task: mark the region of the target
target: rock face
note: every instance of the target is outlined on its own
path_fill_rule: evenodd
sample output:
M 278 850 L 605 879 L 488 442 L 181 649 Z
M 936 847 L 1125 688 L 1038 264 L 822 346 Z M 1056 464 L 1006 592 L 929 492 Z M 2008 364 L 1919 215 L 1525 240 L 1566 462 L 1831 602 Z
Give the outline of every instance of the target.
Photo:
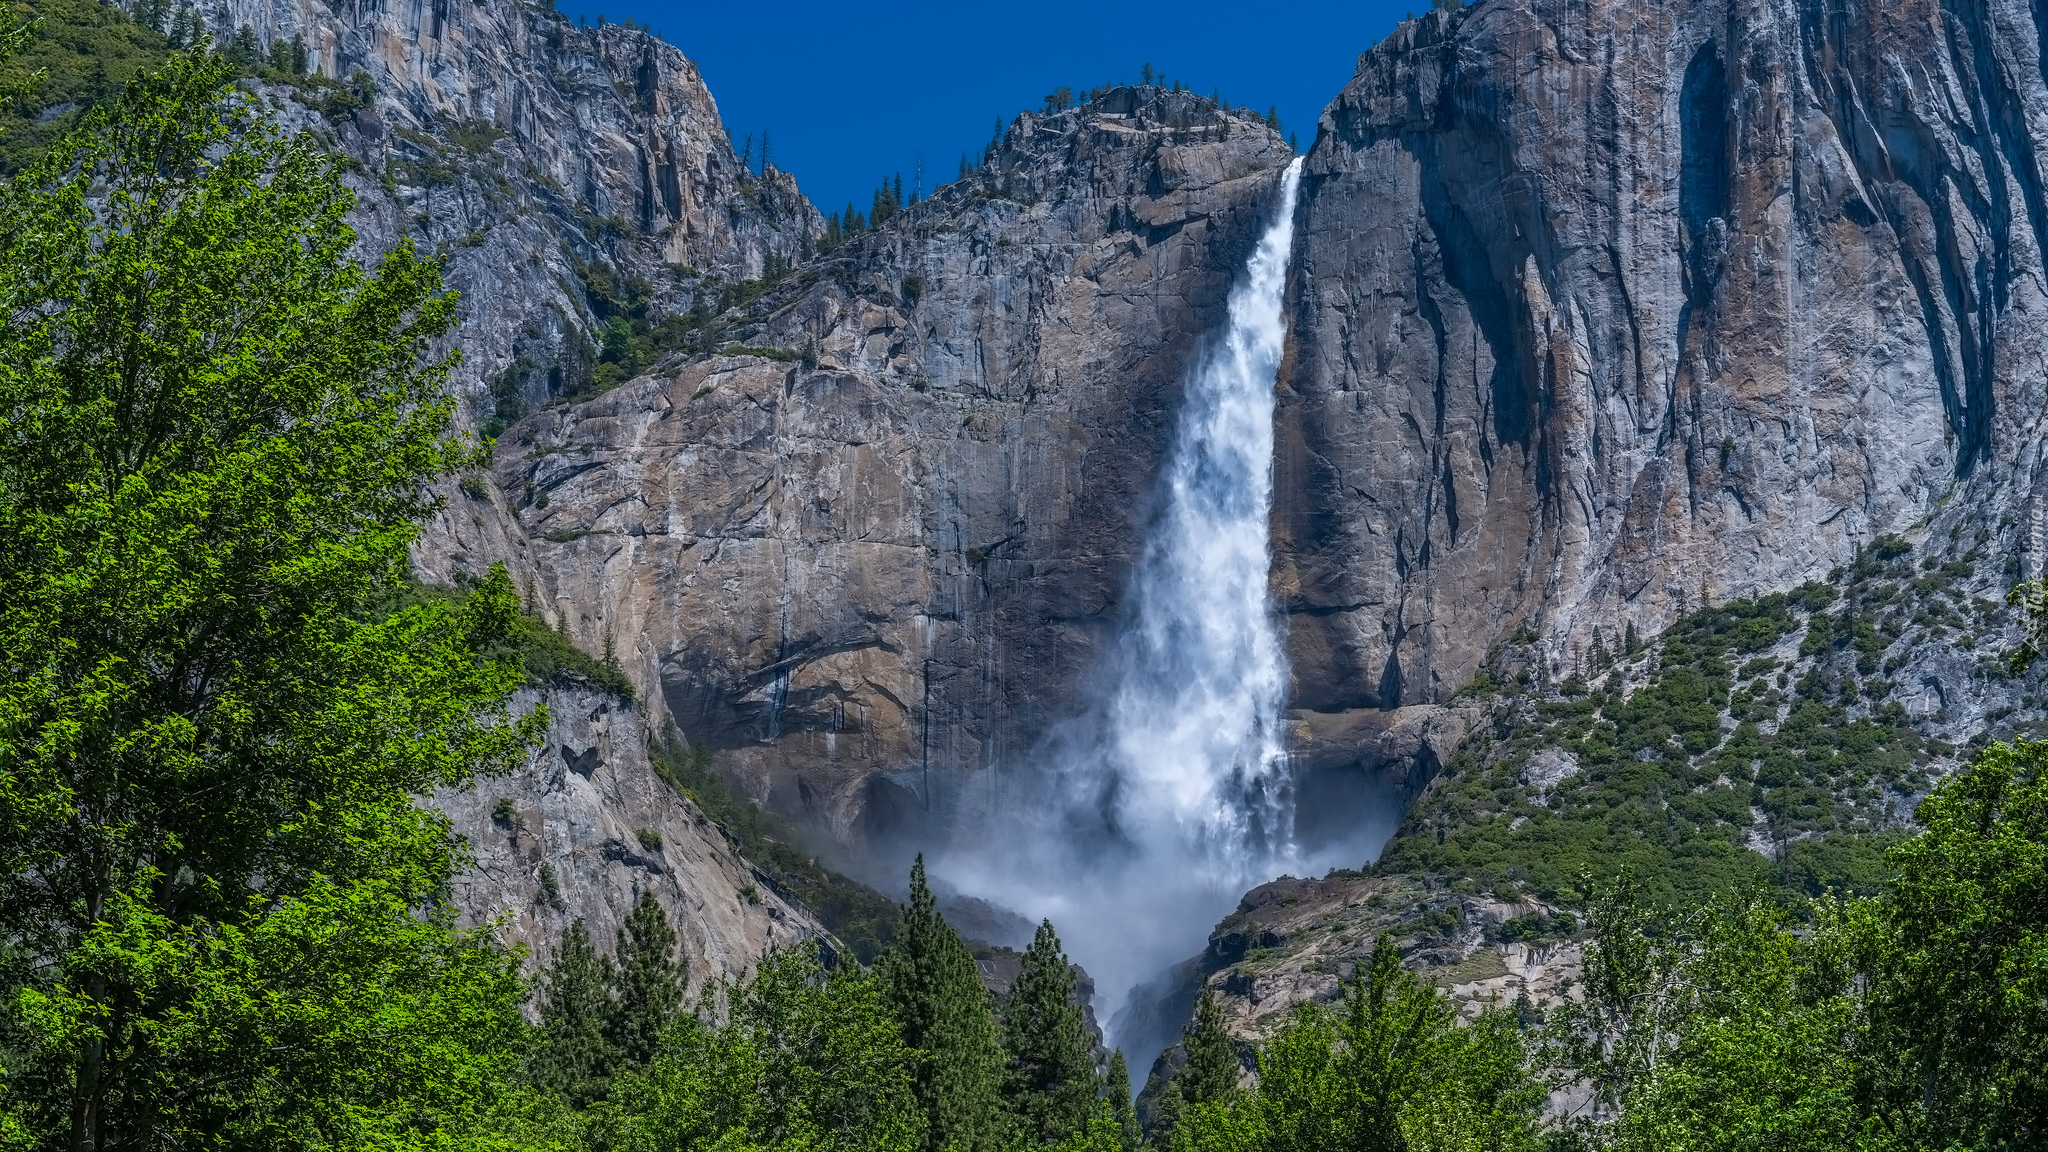
M 790 903 L 728 845 L 724 833 L 658 775 L 648 756 L 648 727 L 639 709 L 606 693 L 556 688 L 522 692 L 513 705 L 519 713 L 543 704 L 550 714 L 546 741 L 517 773 L 433 798 L 473 847 L 477 865 L 456 879 L 452 898 L 472 925 L 501 918 L 500 938 L 529 948 L 534 966 L 551 962 L 563 931 L 576 917 L 584 920 L 598 946 L 607 950 L 643 892 L 655 895 L 677 928 L 694 983 L 743 974 L 766 952 L 827 935 L 808 913 Z
M 2041 11 L 2009 2 L 1559 4 L 1490 0 L 1462 14 L 1413 20 L 1362 58 L 1355 78 L 1328 110 L 1308 162 L 1297 263 L 1296 368 L 1284 379 L 1275 580 L 1290 604 L 1298 705 L 1327 712 L 1437 701 L 1469 678 L 1489 649 L 1525 624 L 1539 628 L 1560 654 L 1633 622 L 1647 635 L 1699 602 L 1786 588 L 1846 561 L 1860 544 L 1915 523 L 1949 498 L 2014 508 L 2035 490 L 2045 355 L 2043 251 L 2048 225 L 2040 150 L 2048 126 Z
M 541 597 L 593 649 L 610 635 L 625 665 L 691 741 L 707 743 L 757 799 L 820 822 L 848 843 L 881 844 L 956 803 L 987 803 L 994 767 L 1014 766 L 1048 724 L 1075 711 L 1095 649 L 1110 636 L 1182 384 L 1203 337 L 1220 325 L 1228 288 L 1267 221 L 1288 148 L 1256 118 L 1227 114 L 1191 95 L 1152 88 L 1113 90 L 1081 110 L 1017 120 L 981 172 L 807 266 L 727 328 L 738 348 L 524 420 L 500 441 L 495 474 L 531 538 Z
M 636 291 L 655 311 L 678 313 L 734 285 L 799 260 L 822 229 L 822 219 L 789 176 L 770 167 L 756 176 L 734 150 L 695 64 L 648 33 L 615 26 L 579 27 L 539 0 L 469 3 L 372 0 L 198 0 L 192 7 L 219 44 L 248 27 L 262 52 L 298 37 L 314 78 L 301 85 L 262 84 L 288 125 L 306 128 L 361 165 L 349 181 L 360 202 L 353 218 L 366 259 L 408 241 L 444 256 L 447 284 L 461 294 L 461 321 L 451 343 L 464 354 L 454 378 L 466 423 L 511 416 L 586 390 L 603 323 Z M 496 498 L 462 497 L 451 490 L 451 509 L 431 526 L 418 558 L 423 577 L 444 582 L 456 573 L 506 561 L 522 586 L 532 583 L 522 534 Z M 361 75 L 375 94 L 368 107 L 352 107 L 333 83 Z
M 754 797 L 870 848 L 912 843 L 950 812 L 1004 803 L 1004 770 L 1028 771 L 1038 737 L 1083 702 L 1145 529 L 1181 386 L 1267 216 L 1289 148 L 1258 121 L 1158 87 L 1105 89 L 1077 109 L 1019 118 L 971 177 L 821 256 L 817 214 L 782 173 L 747 174 L 688 60 L 640 32 L 577 29 L 537 6 L 206 1 L 215 30 L 304 38 L 321 70 L 375 80 L 374 108 L 320 114 L 316 89 L 270 91 L 361 161 L 365 249 L 410 237 L 445 248 L 466 302 L 464 387 L 475 418 L 532 410 L 499 440 L 490 483 L 453 498 L 419 558 L 431 578 L 504 560 L 538 605 L 590 651 L 615 648 L 659 726 L 706 745 Z M 2048 373 L 2048 214 L 2040 142 L 2048 140 L 2048 12 L 2016 2 L 1484 0 L 1402 24 L 1329 107 L 1307 162 L 1290 290 L 1291 350 L 1280 374 L 1273 587 L 1288 616 L 1302 787 L 1398 807 L 1425 785 L 1475 718 L 1449 699 L 1510 638 L 1532 649 L 1538 687 L 1631 626 L 1647 638 L 1694 606 L 1820 578 L 1883 533 L 1908 532 L 1929 565 L 1977 557 L 1970 598 L 2044 569 L 2048 490 L 2038 425 Z M 717 348 L 592 397 L 585 388 L 595 330 L 627 283 L 655 314 L 721 301 Z M 1981 662 L 1971 637 L 1891 637 L 1887 693 L 1957 740 L 2019 691 L 1963 688 Z M 1555 788 L 1576 766 L 1556 757 L 1533 766 L 1529 787 Z M 1338 952 L 1366 946 L 1365 917 Z
M 1441 704 L 1511 632 L 1536 628 L 1556 663 L 1631 624 L 1649 636 L 1691 604 L 1793 586 L 1942 507 L 2034 509 L 2044 357 L 2042 234 L 2048 223 L 2036 145 L 2048 115 L 2034 15 L 2016 4 L 1830 10 L 1706 1 L 1657 6 L 1492 1 L 1410 22 L 1362 58 L 1310 152 L 1291 295 L 1293 347 L 1282 373 L 1273 584 L 1290 616 L 1295 705 L 1308 766 L 1343 787 L 1412 796 L 1444 742 L 1386 738 L 1409 708 Z M 953 805 L 994 803 L 992 766 L 1023 766 L 1044 727 L 1071 711 L 1116 612 L 1182 377 L 1253 237 L 1287 151 L 1268 132 L 1181 94 L 1120 88 L 1076 111 L 1020 119 L 976 177 L 816 262 L 729 324 L 748 354 L 714 356 L 523 423 L 496 468 L 533 545 L 542 590 L 588 646 L 613 635 L 635 676 L 690 738 L 708 741 L 757 798 L 815 818 L 848 843 L 879 843 Z M 1997 530 L 2009 554 L 2030 543 L 2032 511 Z
M 352 158 L 359 254 L 368 260 L 406 241 L 443 255 L 448 284 L 461 294 L 460 322 L 451 342 L 464 356 L 454 378 L 466 424 L 503 419 L 586 390 L 602 326 L 631 294 L 655 312 L 675 313 L 805 256 L 823 221 L 786 173 L 750 171 L 732 146 L 694 63 L 649 34 L 615 26 L 579 28 L 542 1 L 194 0 L 191 7 L 220 45 L 249 28 L 261 53 L 296 39 L 306 48 L 307 81 L 258 85 L 287 126 L 307 130 Z M 547 746 L 518 775 L 438 800 L 476 847 L 479 868 L 458 880 L 455 897 L 474 922 L 505 913 L 505 935 L 546 962 L 569 919 L 583 917 L 603 949 L 642 891 L 654 892 L 676 921 L 697 980 L 740 972 L 767 950 L 822 934 L 810 916 L 773 893 L 692 805 L 656 776 L 645 752 L 650 727 L 639 711 L 603 696 L 554 689 L 545 694 L 553 719 Z M 536 584 L 524 531 L 496 491 L 475 482 L 450 486 L 447 510 L 430 525 L 415 558 L 422 578 L 436 583 L 504 561 L 523 588 Z M 361 77 L 374 97 L 354 98 Z

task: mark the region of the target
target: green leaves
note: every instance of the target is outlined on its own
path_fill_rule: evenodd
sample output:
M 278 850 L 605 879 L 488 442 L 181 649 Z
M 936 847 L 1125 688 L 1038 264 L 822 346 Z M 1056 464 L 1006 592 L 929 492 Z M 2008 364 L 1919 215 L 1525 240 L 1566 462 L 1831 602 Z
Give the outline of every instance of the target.
M 717 1027 L 686 1019 L 669 1032 L 663 1051 L 644 1076 L 622 1079 L 610 1103 L 594 1110 L 588 1123 L 591 1143 L 607 1149 L 736 1149 L 793 1152 L 912 1152 L 923 1147 L 925 1123 L 912 1093 L 910 1055 L 873 982 L 851 971 L 825 974 L 812 948 L 771 956 L 749 982 L 718 990 L 728 1023 Z M 715 998 L 704 1014 L 718 1015 Z
M 1304 1003 L 1260 1055 L 1259 1082 L 1252 1090 L 1188 1104 L 1175 1127 L 1171 1148 L 1193 1152 L 1288 1152 L 1504 1149 L 1533 1148 L 1543 1093 L 1533 1078 L 1514 1019 L 1500 1012 L 1486 1012 L 1470 1025 L 1463 1024 L 1445 994 L 1402 968 L 1391 938 L 1382 937 L 1367 968 L 1343 985 L 1340 1004 L 1330 1009 Z
M 17 972 L 3 1109 L 76 1148 L 177 1141 L 227 1148 L 315 1142 L 337 1147 L 443 1144 L 492 1100 L 517 1024 L 516 963 L 479 935 L 455 932 L 440 899 L 466 850 L 416 796 L 510 766 L 542 722 L 506 710 L 521 669 L 503 653 L 518 610 L 508 578 L 495 571 L 465 599 L 391 607 L 434 482 L 476 458 L 449 433 L 448 354 L 433 351 L 454 318 L 436 266 L 406 249 L 359 267 L 337 160 L 275 128 L 216 59 L 175 57 L 0 190 L 0 920 L 32 965 Z
M 1900 876 L 1887 899 L 1860 918 L 1858 966 L 1871 975 L 1866 1002 L 1874 1061 L 1869 1092 L 1893 1124 L 1929 1142 L 1993 1146 L 2048 1129 L 2048 770 L 2048 742 L 2023 741 L 1989 746 L 1973 763 L 1930 795 L 1917 812 L 1925 831 L 1892 853 Z

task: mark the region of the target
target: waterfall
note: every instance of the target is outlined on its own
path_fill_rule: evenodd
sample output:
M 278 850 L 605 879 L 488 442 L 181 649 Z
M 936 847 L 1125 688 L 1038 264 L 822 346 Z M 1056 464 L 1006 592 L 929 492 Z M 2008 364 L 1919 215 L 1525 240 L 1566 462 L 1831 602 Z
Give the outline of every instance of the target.
M 1133 574 L 1130 622 L 1118 645 L 1115 687 L 1107 707 L 1105 766 L 1114 775 L 1117 829 L 1169 865 L 1219 886 L 1238 888 L 1255 881 L 1288 844 L 1289 809 L 1280 716 L 1286 688 L 1285 661 L 1269 591 L 1274 385 L 1286 335 L 1282 299 L 1290 255 L 1300 160 L 1285 174 L 1278 213 L 1229 298 L 1229 328 L 1190 377 L 1173 447 L 1162 480 L 1162 513 Z
M 1035 783 L 974 846 L 956 847 L 940 867 L 961 890 L 1055 921 L 1075 958 L 1091 971 L 1112 1008 L 1133 984 L 1199 952 L 1210 929 L 1246 888 L 1270 878 L 1291 860 L 1291 809 L 1282 718 L 1287 678 L 1278 617 L 1269 593 L 1274 387 L 1286 337 L 1283 303 L 1301 166 L 1298 158 L 1285 171 L 1273 220 L 1228 299 L 1228 329 L 1210 345 L 1187 380 L 1182 410 L 1160 482 L 1159 509 L 1131 577 L 1125 623 L 1102 672 L 1096 710 L 1059 729 L 1031 767 Z

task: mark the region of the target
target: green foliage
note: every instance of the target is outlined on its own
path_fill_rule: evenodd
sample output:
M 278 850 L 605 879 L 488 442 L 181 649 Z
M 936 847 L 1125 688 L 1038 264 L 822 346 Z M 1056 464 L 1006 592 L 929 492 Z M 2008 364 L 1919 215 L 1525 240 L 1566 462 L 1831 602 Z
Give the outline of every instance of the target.
M 1195 1015 L 1182 1037 L 1186 1063 L 1176 1078 L 1176 1086 L 1183 1101 L 1190 1104 L 1211 1103 L 1223 1100 L 1237 1088 L 1243 1070 L 1236 1048 L 1225 1027 L 1221 1009 L 1213 990 L 1205 986 L 1199 999 Z
M 1770 883 L 1792 901 L 1828 889 L 1872 894 L 1882 886 L 1899 810 L 1929 785 L 1929 769 L 1941 748 L 1920 737 L 1899 705 L 1882 700 L 1890 685 L 1866 677 L 1909 628 L 1907 603 L 1945 603 L 1954 595 L 1945 578 L 1913 590 L 1911 558 L 1894 542 L 1868 550 L 1841 590 L 1823 585 L 1694 611 L 1669 628 L 1646 658 L 1628 656 L 1640 643 L 1628 638 L 1612 656 L 1596 637 L 1596 663 L 1553 694 L 1493 696 L 1492 721 L 1469 738 L 1377 865 L 1382 872 L 1432 873 L 1569 902 L 1580 871 L 1631 869 L 1650 898 L 1660 903 L 1699 902 L 1712 893 Z M 1811 663 L 1795 685 L 1769 652 L 1796 636 Z M 1542 762 L 1576 767 L 1561 779 L 1538 782 Z
M 712 768 L 707 750 L 686 745 L 672 733 L 652 749 L 654 764 L 665 780 L 697 804 L 742 854 L 771 879 L 777 890 L 806 907 L 864 963 L 874 963 L 899 931 L 900 909 L 884 895 L 823 865 L 815 851 L 808 850 L 806 834 L 738 793 Z
M 503 635 L 494 639 L 488 654 L 522 671 L 523 682 L 535 688 L 560 687 L 590 687 L 631 702 L 636 696 L 636 689 L 621 667 L 585 652 L 561 632 L 529 612 L 517 613 L 508 621 Z M 479 585 L 474 578 L 458 575 L 456 588 L 442 588 L 409 582 L 379 601 L 380 607 L 394 609 L 408 607 L 445 608 L 459 603 Z
M 597 952 L 583 920 L 578 918 L 564 931 L 555 961 L 541 979 L 541 1015 L 539 1035 L 530 1060 L 530 1075 L 536 1084 L 565 1098 L 573 1107 L 586 1107 L 608 1095 L 611 1079 L 623 1059 L 618 1040 L 617 969 L 612 959 Z
M 32 35 L 19 53 L 0 53 L 0 94 L 27 87 L 30 95 L 18 108 L 10 101 L 0 105 L 0 174 L 15 174 L 43 154 L 52 144 L 77 127 L 90 110 L 114 100 L 133 79 L 161 67 L 171 50 L 163 34 L 128 19 L 118 7 L 95 0 L 14 0 L 0 16 L 0 26 L 33 22 Z
M 1382 937 L 1367 968 L 1345 983 L 1340 1004 L 1330 1009 L 1304 1003 L 1261 1054 L 1256 1088 L 1185 1108 L 1170 1147 L 1189 1152 L 1329 1152 L 1533 1149 L 1544 1092 L 1533 1076 L 1514 1018 L 1491 1010 L 1465 1026 L 1445 994 L 1403 969 L 1391 938 Z
M 1831 904 L 1826 931 L 1806 938 L 1793 933 L 1794 922 L 1765 891 L 1723 896 L 1703 906 L 1672 913 L 1647 909 L 1633 880 L 1625 875 L 1598 895 L 1590 915 L 1597 939 L 1588 947 L 1583 994 L 1554 1013 L 1546 1028 L 1560 1082 L 1585 1084 L 1616 1122 L 1603 1125 L 1581 1116 L 1571 1125 L 1584 1139 L 1618 1148 L 1667 1148 L 1675 1140 L 1703 1148 L 1839 1148 L 1852 1146 L 1857 1128 L 1852 1060 L 1858 1044 Z
M 645 1064 L 653 1059 L 664 1033 L 682 1015 L 688 963 L 679 950 L 679 940 L 662 907 L 649 892 L 643 894 L 619 931 L 615 960 L 617 1017 L 613 1029 L 616 1049 L 627 1063 Z
M 1884 1055 L 1870 1089 L 1890 1124 L 1928 1146 L 2018 1147 L 2027 1134 L 2048 1133 L 2048 743 L 2023 741 L 2013 745 L 1994 744 L 1928 798 L 1917 813 L 1925 830 L 1892 853 L 1900 877 L 1876 913 L 1861 959 L 1871 977 L 1866 1001 L 1873 1047 Z
M 0 189 L 0 631 L 0 916 L 15 947 L 38 960 L 10 998 L 5 1110 L 42 1138 L 78 1146 L 405 1147 L 454 1138 L 493 1097 L 517 1014 L 516 960 L 452 925 L 441 898 L 464 849 L 415 796 L 511 766 L 545 720 L 507 713 L 518 668 L 492 656 L 513 627 L 518 603 L 501 569 L 459 602 L 382 607 L 401 588 L 432 485 L 475 459 L 449 432 L 448 362 L 427 355 L 454 318 L 436 266 L 401 248 L 367 271 L 353 262 L 338 161 L 278 132 L 214 60 L 178 55 Z
M 1192 1021 L 1184 1028 L 1181 1043 L 1184 1063 L 1160 1096 L 1153 1115 L 1153 1134 L 1163 1147 L 1172 1147 L 1181 1117 L 1194 1105 L 1218 1105 L 1235 1096 L 1243 1069 L 1235 1044 L 1226 1029 L 1219 1003 L 1212 988 L 1203 986 Z
M 1881 1149 L 2034 1147 L 2048 1124 L 2048 818 L 2048 744 L 1994 745 L 1927 799 L 1919 811 L 1925 830 L 1890 853 L 1897 877 L 1879 897 L 1816 901 L 1802 923 L 1762 891 L 1719 897 L 1703 907 L 1673 912 L 1649 909 L 1626 876 L 1596 899 L 1582 994 L 1554 1013 L 1546 1028 L 1559 1081 L 1588 1086 L 1614 1119 L 1573 1125 L 1583 1143 L 1621 1149 Z
M 1127 1061 L 1120 1047 L 1113 1053 L 1108 1070 L 1104 1078 L 1103 1091 L 1108 1117 L 1116 1126 L 1116 1144 L 1112 1146 L 1122 1152 L 1135 1152 L 1144 1142 L 1134 1101 Z
M 911 1071 L 913 1061 L 875 983 L 848 968 L 826 975 L 810 947 L 768 959 L 750 982 L 724 992 L 725 1025 L 686 1020 L 670 1031 L 660 1054 L 644 1075 L 621 1079 L 610 1102 L 594 1110 L 588 1126 L 592 1145 L 621 1152 L 716 1149 L 720 1152 L 913 1152 L 924 1147 L 924 1122 L 916 1107 Z
M 594 313 L 603 323 L 588 384 L 569 389 L 568 400 L 604 392 L 647 371 L 672 353 L 700 353 L 716 345 L 718 334 L 713 322 L 717 314 L 754 301 L 770 286 L 768 281 L 747 281 L 729 286 L 716 299 L 701 285 L 689 312 L 663 315 L 654 305 L 655 286 L 643 278 L 618 275 L 599 263 L 579 263 L 578 268 Z M 506 420 L 516 419 L 516 414 L 507 414 Z
M 930 1152 L 993 1150 L 1004 1146 L 1007 1129 L 1000 1091 L 1006 1063 L 989 997 L 967 947 L 939 913 L 919 855 L 910 877 L 910 900 L 894 943 L 875 963 L 875 976 L 885 1004 L 902 1027 L 903 1041 L 915 1059 L 913 1089 L 928 1126 L 925 1147 Z
M 1002 1040 L 1009 1062 L 1002 1093 L 1028 1141 L 1052 1145 L 1085 1126 L 1098 1109 L 1099 1081 L 1089 1035 L 1080 1007 L 1073 1002 L 1075 975 L 1049 920 L 1038 927 L 1033 942 L 1024 955 L 1020 974 L 1001 1010 Z

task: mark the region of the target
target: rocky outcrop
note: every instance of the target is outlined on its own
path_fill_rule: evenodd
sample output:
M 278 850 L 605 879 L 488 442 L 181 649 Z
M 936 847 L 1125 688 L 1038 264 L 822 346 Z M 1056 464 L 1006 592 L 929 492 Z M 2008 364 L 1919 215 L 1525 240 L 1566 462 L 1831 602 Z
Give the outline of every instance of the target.
M 1559 658 L 1633 622 L 1646 636 L 1699 602 L 1791 587 L 1848 560 L 1860 545 L 1919 520 L 1950 499 L 2012 509 L 2034 489 L 2048 340 L 2041 259 L 2048 225 L 2039 141 L 2048 133 L 2042 11 L 2011 2 L 1571 4 L 1495 0 L 1413 21 L 1361 58 L 1356 77 L 1328 110 L 1308 163 L 1296 273 L 1296 368 L 1284 378 L 1275 584 L 1288 597 L 1298 706 L 1327 712 L 1438 701 L 1470 677 L 1488 650 L 1524 625 L 1540 629 Z
M 549 722 L 545 740 L 517 772 L 432 799 L 473 847 L 475 866 L 457 877 L 451 896 L 469 924 L 494 922 L 502 941 L 526 947 L 535 968 L 552 960 L 564 928 L 582 918 L 600 948 L 606 950 L 643 894 L 653 893 L 675 924 L 694 984 L 743 974 L 769 951 L 828 936 L 811 915 L 776 892 L 771 883 L 731 848 L 723 832 L 657 774 L 647 751 L 650 734 L 640 709 L 606 692 L 562 687 L 521 692 L 513 703 L 516 713 L 546 706 Z
M 408 241 L 443 255 L 448 285 L 461 294 L 460 322 L 451 342 L 463 355 L 452 382 L 464 402 L 461 419 L 472 426 L 517 415 L 579 392 L 588 393 L 602 325 L 628 307 L 673 315 L 803 257 L 822 230 L 822 218 L 785 172 L 751 172 L 732 146 L 695 64 L 650 33 L 613 25 L 579 27 L 540 0 L 468 3 L 367 0 L 197 0 L 192 8 L 218 44 L 249 28 L 261 53 L 296 40 L 305 47 L 306 81 L 258 85 L 288 125 L 306 129 L 357 162 L 348 182 L 359 200 L 352 218 L 365 259 Z M 505 561 L 522 587 L 532 583 L 523 533 L 497 497 L 450 486 L 450 508 L 431 524 L 416 559 L 424 577 L 438 582 Z M 373 95 L 366 106 L 353 93 L 363 80 Z
M 1016 767 L 1048 724 L 1076 711 L 1096 649 L 1111 635 L 1187 367 L 1222 317 L 1227 290 L 1265 223 L 1289 149 L 1263 123 L 1157 87 L 1108 91 L 1079 110 L 1019 118 L 977 174 L 803 268 L 747 312 L 725 319 L 731 350 L 525 420 L 501 438 L 494 473 L 531 539 L 542 604 L 594 651 L 610 635 L 626 668 L 690 740 L 706 743 L 756 799 L 823 824 L 848 843 L 883 845 L 957 803 L 988 803 L 998 767 Z
M 260 53 L 297 41 L 309 75 L 293 83 L 276 74 L 256 85 L 287 126 L 308 131 L 349 157 L 359 252 L 366 260 L 407 241 L 440 254 L 460 300 L 455 385 L 466 426 L 503 421 L 590 388 L 599 328 L 629 307 L 675 314 L 805 257 L 823 222 L 786 173 L 750 171 L 732 146 L 695 64 L 644 30 L 577 26 L 540 0 L 390 4 L 379 0 L 195 0 L 193 10 L 220 45 L 248 28 Z M 455 899 L 473 922 L 504 916 L 502 935 L 545 963 L 569 920 L 582 917 L 603 949 L 641 892 L 654 892 L 676 921 L 696 980 L 737 974 L 769 949 L 822 935 L 809 914 L 775 893 L 691 804 L 658 777 L 647 758 L 648 723 L 636 708 L 601 695 L 554 688 L 521 703 L 547 702 L 553 719 L 546 746 L 519 773 L 437 801 L 476 847 L 477 869 L 457 879 Z M 523 526 L 482 476 L 448 486 L 446 510 L 429 524 L 415 561 L 422 578 L 439 584 L 503 561 L 523 589 L 537 583 Z

